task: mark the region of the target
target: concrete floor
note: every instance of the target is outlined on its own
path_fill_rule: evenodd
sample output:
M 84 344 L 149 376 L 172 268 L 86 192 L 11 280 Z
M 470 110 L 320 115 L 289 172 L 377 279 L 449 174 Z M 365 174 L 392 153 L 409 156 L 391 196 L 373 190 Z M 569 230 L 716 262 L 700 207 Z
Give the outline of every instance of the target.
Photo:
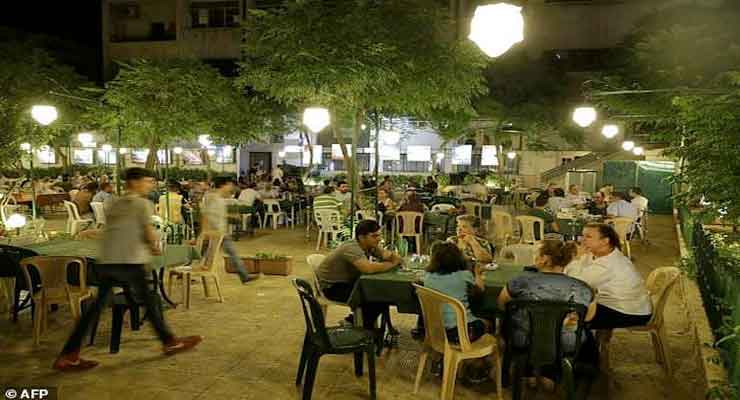
M 193 285 L 193 303 L 190 311 L 180 307 L 166 311 L 166 318 L 177 335 L 204 334 L 205 340 L 195 350 L 172 357 L 161 356 L 160 345 L 147 325 L 137 332 L 124 328 L 120 354 L 108 354 L 110 313 L 103 314 L 95 345 L 84 349 L 82 356 L 100 361 L 102 366 L 84 373 L 62 374 L 49 368 L 72 327 L 70 315 L 65 307 L 50 316 L 49 329 L 38 346 L 33 346 L 31 314 L 26 314 L 15 324 L 4 318 L 0 322 L 0 387 L 47 386 L 58 388 L 59 399 L 197 399 L 222 398 L 245 399 L 299 399 L 293 384 L 304 332 L 303 318 L 295 292 L 286 277 L 268 276 L 246 286 L 240 285 L 236 275 L 228 274 L 224 280 L 226 303 L 204 298 L 201 287 Z M 700 369 L 696 363 L 691 336 L 686 332 L 687 324 L 680 297 L 673 295 L 667 310 L 670 352 L 676 372 L 674 379 L 667 379 L 654 359 L 650 342 L 646 335 L 616 332 L 612 350 L 612 372 L 609 383 L 597 385 L 590 398 L 637 399 L 702 399 Z M 400 347 L 378 359 L 378 398 L 438 399 L 440 380 L 427 374 L 418 396 L 412 393 L 420 345 L 409 338 L 408 332 L 414 326 L 415 316 L 393 314 L 394 323 L 402 332 Z M 283 230 L 262 230 L 254 237 L 239 240 L 238 247 L 245 255 L 261 251 L 292 255 L 295 261 L 294 274 L 308 279 L 310 272 L 305 256 L 314 253 L 315 237 L 309 242 L 301 229 Z M 367 378 L 354 377 L 351 356 L 326 356 L 321 359 L 313 398 L 361 399 L 368 397 Z M 673 265 L 678 257 L 671 217 L 666 216 L 651 217 L 651 245 L 635 243 L 633 251 L 638 268 L 646 275 L 655 267 Z M 469 388 L 459 379 L 455 393 L 457 400 L 496 396 L 495 386 L 491 383 Z M 346 315 L 346 309 L 330 308 L 328 322 L 334 324 Z

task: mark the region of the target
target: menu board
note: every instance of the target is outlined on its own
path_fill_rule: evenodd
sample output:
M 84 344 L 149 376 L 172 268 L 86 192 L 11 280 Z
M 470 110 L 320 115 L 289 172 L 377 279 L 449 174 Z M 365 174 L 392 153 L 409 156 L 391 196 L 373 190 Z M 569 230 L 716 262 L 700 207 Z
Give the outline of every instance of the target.
M 203 163 L 200 150 L 184 150 L 180 155 L 185 164 L 190 165 L 202 165 Z
M 500 164 L 497 157 L 497 147 L 493 145 L 483 145 L 481 153 L 481 166 L 496 166 Z
M 391 145 L 383 145 L 380 150 L 380 154 L 381 160 L 400 161 L 401 157 L 400 156 L 400 147 Z
M 452 160 L 452 165 L 470 165 L 472 162 L 472 145 L 461 145 L 454 147 L 453 151 Z
M 431 146 L 415 145 L 408 145 L 407 148 L 407 161 L 414 161 L 427 162 L 431 161 Z

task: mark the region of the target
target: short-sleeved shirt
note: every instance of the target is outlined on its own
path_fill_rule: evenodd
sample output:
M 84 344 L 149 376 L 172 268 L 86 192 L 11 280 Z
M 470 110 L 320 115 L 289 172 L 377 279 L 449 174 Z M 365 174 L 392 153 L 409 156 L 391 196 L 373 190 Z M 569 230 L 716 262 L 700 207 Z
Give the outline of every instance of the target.
M 331 194 L 323 194 L 314 198 L 313 205 L 313 210 L 326 210 L 326 209 L 339 211 L 342 203 L 337 197 Z
M 100 264 L 149 264 L 151 257 L 151 251 L 145 235 L 146 227 L 151 224 L 151 217 L 154 212 L 152 203 L 142 196 L 130 194 L 114 200 L 106 214 L 106 222 L 103 239 Z
M 352 240 L 342 244 L 329 254 L 319 266 L 317 273 L 322 285 L 325 283 L 348 283 L 353 284 L 360 277 L 361 273 L 353 263 L 359 259 L 369 259 L 368 256 L 379 256 L 374 249 L 368 252 L 362 249 L 356 240 Z
M 475 254 L 470 246 L 466 243 L 461 245 L 458 236 L 452 236 L 447 239 L 447 242 L 453 243 L 460 248 L 465 258 L 469 260 L 475 258 Z M 482 248 L 489 252 L 492 257 L 494 255 L 495 249 L 493 245 L 485 239 L 475 236 L 475 239 Z
M 569 301 L 572 295 L 574 303 L 587 306 L 593 301 L 594 295 L 588 284 L 578 279 L 563 274 L 555 273 L 526 272 L 507 282 L 506 288 L 512 300 L 536 300 Z M 530 322 L 526 313 L 522 312 L 512 315 L 513 331 L 513 344 L 517 347 L 524 347 L 528 345 L 527 340 L 530 330 Z M 573 351 L 575 344 L 575 332 L 563 328 L 561 335 L 561 342 L 566 352 Z
M 469 323 L 479 319 L 473 315 L 470 306 L 468 291 L 475 283 L 475 279 L 471 271 L 458 271 L 447 274 L 442 274 L 430 272 L 426 273 L 424 277 L 424 286 L 442 293 L 459 300 L 465 306 L 467 321 Z M 455 311 L 449 306 L 445 306 L 443 310 L 443 320 L 445 328 L 449 329 L 457 326 Z
M 613 215 L 619 217 L 625 217 L 630 218 L 634 220 L 638 218 L 638 210 L 636 206 L 624 200 L 621 199 L 611 204 L 607 207 L 607 215 Z

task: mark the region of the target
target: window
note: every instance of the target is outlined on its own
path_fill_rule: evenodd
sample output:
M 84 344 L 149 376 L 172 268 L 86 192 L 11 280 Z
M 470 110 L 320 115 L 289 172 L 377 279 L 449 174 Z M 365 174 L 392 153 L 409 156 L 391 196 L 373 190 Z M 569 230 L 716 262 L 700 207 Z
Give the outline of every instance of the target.
M 408 156 L 406 153 L 402 153 L 399 161 L 391 160 L 383 160 L 383 172 L 415 172 L 424 173 L 429 172 L 430 162 L 426 161 L 408 161 Z
M 193 28 L 228 27 L 240 26 L 240 13 L 238 1 L 222 1 L 220 2 L 193 2 L 191 5 L 191 24 Z

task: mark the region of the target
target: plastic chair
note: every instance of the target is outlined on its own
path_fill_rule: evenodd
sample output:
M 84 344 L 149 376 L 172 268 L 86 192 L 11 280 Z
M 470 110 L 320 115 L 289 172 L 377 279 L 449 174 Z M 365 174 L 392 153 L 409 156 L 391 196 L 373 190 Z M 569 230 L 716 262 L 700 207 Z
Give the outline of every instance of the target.
M 648 243 L 647 234 L 648 231 L 647 226 L 648 215 L 646 210 L 642 210 L 638 218 L 634 223 L 634 228 L 633 232 L 639 234 L 641 239 L 644 243 Z
M 575 399 L 575 357 L 578 353 L 582 345 L 581 341 L 585 317 L 587 311 L 586 306 L 567 301 L 523 300 L 513 300 L 506 304 L 506 321 L 504 325 L 507 329 L 506 336 L 508 345 L 506 351 L 507 359 L 511 361 L 512 381 L 512 400 L 518 400 L 522 398 L 522 380 L 527 369 L 539 370 L 543 367 L 559 367 L 564 390 L 568 399 Z M 572 313 L 576 313 L 577 317 L 575 336 L 575 348 L 573 353 L 565 354 L 561 341 L 564 320 Z M 526 347 L 517 347 L 513 345 L 514 330 L 517 326 L 513 318 L 515 314 L 524 312 L 528 316 L 529 328 Z
M 70 305 L 71 313 L 76 321 L 80 319 L 83 300 L 93 297 L 93 292 L 86 286 L 86 270 L 87 264 L 85 258 L 75 257 L 59 257 L 35 256 L 21 260 L 20 265 L 25 277 L 27 287 L 34 287 L 31 275 L 35 272 L 39 278 L 39 284 L 41 289 L 33 294 L 33 300 L 35 304 L 34 327 L 34 344 L 39 345 L 41 335 L 47 326 L 47 312 L 50 305 L 66 303 Z M 79 286 L 75 287 L 68 284 L 67 279 L 68 266 L 76 263 L 79 267 Z
M 143 305 L 136 301 L 128 290 L 129 289 L 125 289 L 120 293 L 113 294 L 111 302 L 112 312 L 111 336 L 109 346 L 109 352 L 112 354 L 118 353 L 120 349 L 121 338 L 123 327 L 124 314 L 128 311 L 130 314 L 131 330 L 138 331 L 141 325 L 140 309 Z M 89 345 L 93 345 L 99 323 L 99 313 L 96 319 L 91 330 Z M 156 287 L 152 290 L 156 291 Z
M 416 254 L 422 254 L 422 242 L 424 213 L 405 211 L 403 212 L 397 212 L 395 217 L 396 219 L 396 227 L 398 238 L 410 237 L 414 238 L 416 245 Z
M 355 214 L 355 218 L 360 221 L 365 220 L 372 220 L 377 221 L 377 216 L 374 210 L 357 210 Z
M 68 218 L 66 224 L 66 232 L 72 236 L 74 236 L 82 230 L 81 227 L 85 226 L 86 227 L 95 222 L 91 219 L 82 219 L 79 214 L 78 207 L 74 203 L 65 200 L 64 203 Z
M 324 209 L 314 210 L 314 215 L 319 231 L 317 241 L 316 250 L 319 250 L 323 242 L 324 246 L 328 247 L 329 235 L 334 235 L 334 238 L 341 230 L 342 218 L 340 213 L 336 210 Z
M 218 260 L 222 260 L 221 251 L 224 235 L 209 237 L 208 247 L 204 255 L 197 266 L 182 266 L 174 268 L 169 271 L 169 286 L 168 290 L 171 294 L 173 278 L 179 278 L 182 280 L 183 300 L 187 309 L 190 309 L 191 295 L 191 278 L 200 278 L 202 282 L 205 296 L 210 298 L 206 279 L 210 278 L 214 280 L 215 285 L 219 302 L 225 302 L 222 294 L 219 275 L 221 274 L 217 267 Z M 202 244 L 203 236 L 198 241 Z M 203 248 L 200 244 L 197 248 Z
M 321 290 L 318 275 L 318 268 L 319 266 L 326 256 L 321 254 L 313 254 L 306 257 L 307 262 L 311 268 L 312 272 L 313 289 L 315 290 L 317 300 L 321 306 L 322 311 L 325 317 L 330 304 L 331 305 L 346 307 L 352 312 L 351 308 L 348 304 L 332 300 L 326 298 Z
M 441 394 L 441 400 L 451 400 L 454 396 L 454 390 L 458 367 L 461 362 L 468 359 L 481 358 L 492 354 L 496 360 L 496 380 L 498 399 L 503 400 L 502 385 L 502 362 L 496 339 L 493 335 L 485 334 L 471 344 L 467 330 L 468 324 L 465 309 L 462 303 L 456 299 L 431 289 L 419 285 L 413 284 L 420 302 L 424 321 L 425 331 L 424 348 L 421 354 L 414 387 L 414 394 L 418 393 L 421 380 L 429 353 L 433 352 L 443 353 L 444 361 Z M 455 312 L 460 345 L 451 344 L 447 339 L 445 326 L 443 322 L 442 314 L 444 307 L 451 307 Z
M 376 399 L 375 354 L 374 334 L 370 331 L 361 328 L 333 327 L 326 327 L 324 315 L 309 283 L 299 278 L 293 278 L 291 281 L 298 293 L 306 323 L 306 330 L 296 378 L 296 386 L 303 384 L 302 400 L 310 400 L 320 357 L 326 354 L 354 354 L 355 376 L 363 376 L 363 353 L 367 353 L 368 365 L 370 399 Z
M 631 258 L 631 250 L 629 241 L 629 237 L 631 233 L 634 226 L 634 221 L 632 218 L 624 217 L 616 217 L 612 221 L 614 228 L 618 235 L 620 239 L 621 244 L 625 251 L 625 255 L 629 258 Z
M 91 202 L 90 205 L 93 211 L 93 214 L 95 218 L 96 223 L 96 227 L 100 227 L 106 225 L 106 218 L 105 214 L 104 203 L 100 202 Z
M 657 363 L 662 365 L 665 372 L 668 376 L 672 376 L 673 373 L 670 360 L 666 351 L 667 337 L 665 329 L 664 318 L 665 307 L 671 292 L 676 283 L 681 279 L 681 271 L 675 267 L 661 267 L 652 271 L 647 278 L 646 285 L 651 298 L 651 302 L 653 306 L 653 312 L 651 320 L 645 325 L 625 328 L 632 332 L 648 332 L 651 338 Z M 608 332 L 605 334 L 600 335 L 600 347 L 601 355 L 607 368 L 609 364 L 609 341 L 612 333 Z
M 544 230 L 545 222 L 542 218 L 531 216 L 517 216 L 516 219 L 521 228 L 521 234 L 520 243 L 529 244 L 534 244 L 544 239 Z M 537 233 L 539 233 L 539 239 L 537 239 Z M 539 225 L 539 228 L 536 226 Z
M 512 215 L 507 212 L 496 210 L 492 210 L 492 220 L 495 232 L 494 239 L 495 243 L 500 243 L 503 247 L 507 245 L 509 240 L 514 237 L 513 220 Z
M 73 189 L 69 191 L 69 201 L 73 202 L 76 198 L 76 196 L 79 192 L 79 190 L 75 189 Z
M 37 256 L 35 252 L 24 248 L 6 245 L 0 245 L 0 279 L 4 281 L 6 279 L 15 279 L 15 285 L 8 282 L 8 286 L 5 288 L 8 297 L 12 297 L 12 301 L 10 311 L 12 321 L 17 321 L 19 312 L 26 308 L 31 307 L 32 311 L 32 317 L 35 315 L 34 310 L 33 293 L 37 292 L 41 289 L 37 273 L 32 274 L 32 285 L 29 286 L 20 265 L 21 260 L 30 257 Z M 26 296 L 22 298 L 23 292 L 27 292 Z
M 504 247 L 499 254 L 499 259 L 508 259 L 513 260 L 514 264 L 527 266 L 534 265 L 537 252 L 539 246 L 535 244 L 514 244 Z
M 447 212 L 456 208 L 453 204 L 439 203 L 440 204 L 435 204 L 431 209 L 432 212 Z
M 265 216 L 262 222 L 262 228 L 264 228 L 267 223 L 268 219 L 272 218 L 272 223 L 273 229 L 277 229 L 277 225 L 279 224 L 279 220 L 282 218 L 285 224 L 292 223 L 289 219 L 286 212 L 282 211 L 278 200 L 272 199 L 266 199 L 263 201 L 265 208 Z

